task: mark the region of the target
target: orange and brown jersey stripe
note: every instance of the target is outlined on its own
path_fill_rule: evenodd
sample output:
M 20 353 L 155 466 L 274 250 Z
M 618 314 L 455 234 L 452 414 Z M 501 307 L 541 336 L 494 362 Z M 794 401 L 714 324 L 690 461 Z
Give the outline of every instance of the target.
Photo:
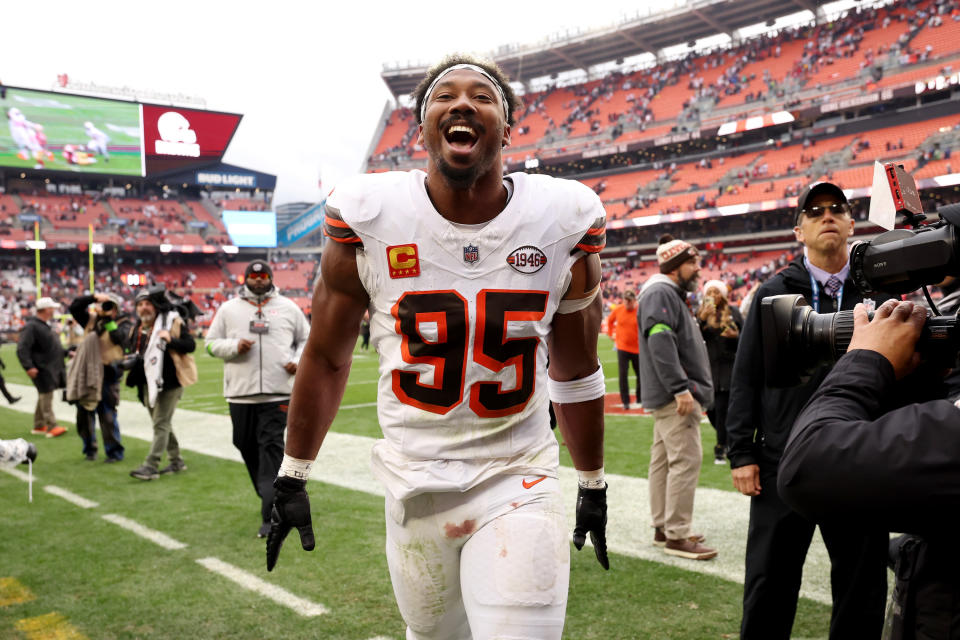
M 338 209 L 327 204 L 325 208 L 324 234 L 331 239 L 339 243 L 347 244 L 362 245 L 362 241 L 348 224 L 344 222 Z
M 605 246 L 605 217 L 598 217 L 577 244 L 575 248 L 570 252 L 573 253 L 579 250 L 591 253 L 599 253 Z

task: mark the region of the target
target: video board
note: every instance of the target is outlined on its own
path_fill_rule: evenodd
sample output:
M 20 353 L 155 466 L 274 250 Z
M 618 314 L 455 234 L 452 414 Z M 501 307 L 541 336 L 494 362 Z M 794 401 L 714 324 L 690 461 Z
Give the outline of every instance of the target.
M 220 160 L 238 126 L 242 115 L 144 104 L 142 108 L 144 140 L 144 161 L 145 175 L 149 176 L 209 165 Z
M 277 246 L 277 238 L 276 215 L 274 211 L 250 211 L 222 210 L 222 220 L 233 245 L 239 247 L 248 247 L 271 248 Z
M 140 110 L 137 103 L 7 87 L 0 98 L 0 107 L 5 117 L 4 126 L 0 126 L 0 165 L 21 168 L 139 176 L 143 175 Z
M 220 161 L 242 118 L 239 114 L 148 104 L 4 86 L 0 94 L 0 108 L 6 119 L 0 127 L 0 166 L 40 170 L 148 177 L 207 167 Z

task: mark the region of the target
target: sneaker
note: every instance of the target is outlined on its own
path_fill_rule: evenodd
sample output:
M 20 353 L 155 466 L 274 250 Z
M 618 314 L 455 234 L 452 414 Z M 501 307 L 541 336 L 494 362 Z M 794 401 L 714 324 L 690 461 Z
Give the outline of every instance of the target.
M 656 527 L 655 529 L 653 545 L 656 546 L 661 547 L 665 546 L 667 539 L 662 527 Z M 689 535 L 688 540 L 695 543 L 702 543 L 706 540 L 705 535 L 698 533 L 693 533 Z
M 60 436 L 66 433 L 67 429 L 64 427 L 58 425 L 50 428 L 46 433 L 46 438 L 52 438 Z
M 159 470 L 159 475 L 165 475 L 173 473 L 177 473 L 188 470 L 185 463 L 181 461 L 177 462 L 173 462 L 167 466 Z
M 259 538 L 266 538 L 270 531 L 271 527 L 271 522 L 265 520 L 258 531 L 257 536 Z
M 107 464 L 111 464 L 116 463 L 122 461 L 122 458 L 118 457 L 110 456 L 106 456 L 103 462 Z
M 16 397 L 11 397 L 8 401 L 10 405 L 16 404 L 18 402 L 23 398 L 18 396 Z
M 41 426 L 39 427 L 35 427 L 31 430 L 31 434 L 39 435 L 43 435 L 47 433 L 49 427 L 45 426 Z
M 717 465 L 726 465 L 727 461 L 722 457 L 715 457 L 714 460 L 714 464 Z
M 159 474 L 157 470 L 145 464 L 131 471 L 129 475 L 137 479 L 146 481 L 158 479 L 159 478 Z
M 716 557 L 718 553 L 716 549 L 712 549 L 690 539 L 678 540 L 668 539 L 665 544 L 664 550 L 665 554 L 695 560 L 708 560 Z
M 90 454 L 86 454 L 84 459 L 87 461 L 96 461 L 97 457 L 95 453 L 88 453 Z

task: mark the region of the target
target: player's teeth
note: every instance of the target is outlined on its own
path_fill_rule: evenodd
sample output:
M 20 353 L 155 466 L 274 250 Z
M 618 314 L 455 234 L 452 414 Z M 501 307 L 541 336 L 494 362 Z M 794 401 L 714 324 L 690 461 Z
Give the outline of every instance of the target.
M 470 135 L 474 135 L 474 131 L 470 128 L 465 126 L 459 125 L 455 125 L 448 130 L 449 133 L 464 132 Z

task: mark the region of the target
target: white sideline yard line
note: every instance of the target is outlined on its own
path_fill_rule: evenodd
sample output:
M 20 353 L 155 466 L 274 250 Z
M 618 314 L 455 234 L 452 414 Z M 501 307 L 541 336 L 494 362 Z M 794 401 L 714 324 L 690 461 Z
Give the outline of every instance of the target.
M 366 403 L 347 405 L 341 405 L 338 410 L 348 410 L 362 408 L 376 407 L 378 403 L 374 402 Z
M 123 528 L 168 550 L 178 550 L 186 548 L 187 545 L 170 537 L 163 533 L 149 528 L 137 522 L 116 514 L 105 514 L 100 517 Z
M 294 595 L 282 588 L 267 582 L 254 575 L 215 557 L 208 557 L 195 560 L 209 570 L 226 578 L 243 588 L 257 593 L 281 605 L 289 608 L 303 617 L 315 617 L 329 612 L 325 606 Z
M 648 484 L 645 478 L 608 474 L 608 549 L 614 553 L 665 564 L 690 571 L 709 574 L 742 584 L 744 580 L 745 550 L 749 516 L 749 498 L 736 492 L 705 488 L 696 489 L 694 529 L 707 535 L 707 544 L 720 550 L 718 557 L 709 561 L 693 561 L 665 555 L 661 549 L 652 545 Z M 374 439 L 329 431 L 314 465 L 310 480 L 383 497 L 384 489 L 370 472 L 370 456 Z M 241 463 L 240 453 L 232 446 L 232 425 L 229 417 L 178 408 L 173 417 L 173 427 L 182 449 Z M 830 561 L 819 532 L 811 543 L 803 570 L 800 596 L 830 605 Z M 152 424 L 146 409 L 137 402 L 122 401 L 118 415 L 122 436 L 152 441 Z M 573 468 L 560 467 L 560 484 L 567 510 L 567 521 L 572 531 L 578 480 Z M 23 400 L 9 408 L 28 414 L 33 413 L 37 396 L 34 386 L 7 384 L 12 394 L 23 395 Z M 54 410 L 57 416 L 73 416 L 76 408 L 55 397 Z M 37 461 L 43 463 L 42 447 Z
M 81 508 L 90 509 L 98 507 L 99 503 L 82 497 L 70 491 L 54 485 L 47 485 L 42 488 L 46 492 L 59 497 Z

